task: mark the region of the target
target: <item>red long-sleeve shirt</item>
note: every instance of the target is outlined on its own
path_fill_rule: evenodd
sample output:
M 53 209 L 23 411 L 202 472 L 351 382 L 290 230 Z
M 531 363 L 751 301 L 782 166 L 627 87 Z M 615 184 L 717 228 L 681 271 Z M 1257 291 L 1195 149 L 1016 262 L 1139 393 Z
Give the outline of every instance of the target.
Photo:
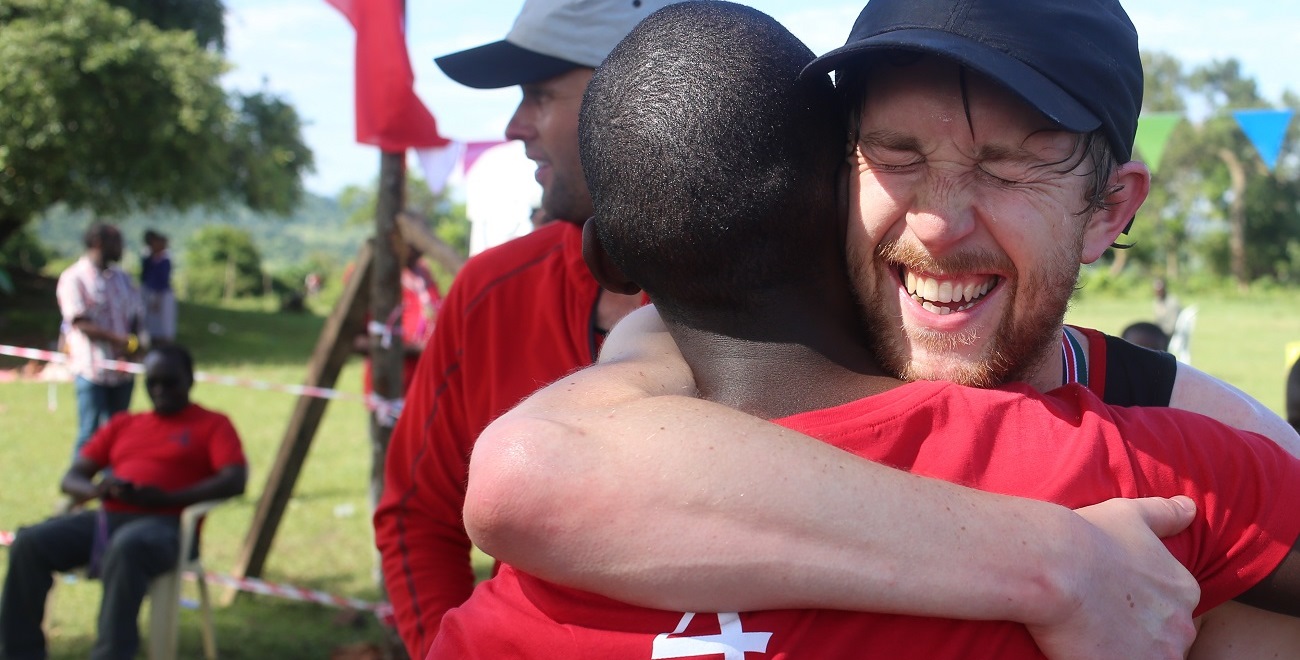
M 458 274 L 442 306 L 434 334 L 423 353 L 388 450 L 385 489 L 374 518 L 377 543 L 398 630 L 412 658 L 423 658 L 437 630 L 443 614 L 469 597 L 474 579 L 469 558 L 471 545 L 462 520 L 469 452 L 478 435 L 491 421 L 538 388 L 595 360 L 599 338 L 594 328 L 599 287 L 581 259 L 581 228 L 569 222 L 557 222 L 471 258 Z

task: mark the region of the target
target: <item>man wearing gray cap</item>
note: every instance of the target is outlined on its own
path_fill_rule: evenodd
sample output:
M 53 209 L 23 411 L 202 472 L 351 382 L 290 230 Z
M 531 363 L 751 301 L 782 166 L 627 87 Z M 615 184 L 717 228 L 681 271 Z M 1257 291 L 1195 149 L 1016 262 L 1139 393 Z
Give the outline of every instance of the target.
M 938 612 L 947 616 L 1008 618 L 1030 624 L 1036 639 L 1053 657 L 1178 657 L 1189 640 L 1188 603 L 1165 566 L 1158 546 L 1141 544 L 1132 515 L 1160 517 L 1144 503 L 1111 502 L 1084 515 L 1120 539 L 1099 562 L 1097 535 L 1028 509 L 1008 517 L 1009 507 L 970 495 L 938 504 L 917 484 L 881 492 L 882 477 L 819 450 L 813 441 L 704 402 L 670 397 L 694 391 L 690 371 L 661 357 L 676 348 L 662 331 L 635 342 L 610 342 L 602 367 L 575 375 L 532 398 L 479 439 L 484 459 L 528 439 L 532 462 L 505 473 L 475 472 L 475 480 L 525 495 L 470 525 L 494 543 L 493 554 L 540 577 L 641 604 L 698 611 L 759 609 L 814 604 L 843 609 Z M 1268 436 L 1295 453 L 1298 437 L 1275 414 L 1224 383 L 1160 355 L 1138 351 L 1093 331 L 1061 325 L 1080 264 L 1095 261 L 1123 230 L 1148 193 L 1150 173 L 1130 157 L 1143 86 L 1136 31 L 1115 0 L 871 0 L 854 27 L 847 44 L 810 65 L 814 71 L 835 70 L 852 118 L 849 251 L 856 287 L 878 339 L 873 347 L 886 368 L 909 379 L 944 379 L 988 387 L 1021 380 L 1045 392 L 1070 381 L 1085 384 L 1109 403 L 1183 407 Z M 1064 589 L 1043 600 L 1014 586 L 1025 581 Z M 603 465 L 599 480 L 567 474 L 563 468 Z M 547 500 L 572 504 L 536 515 Z M 736 539 L 768 539 L 736 552 Z M 656 327 L 636 314 L 625 326 Z M 746 480 L 718 480 L 722 467 Z M 764 506 L 755 506 L 755 484 L 761 484 Z M 613 530 L 610 520 L 637 521 Z M 580 549 L 585 562 L 566 561 Z
M 422 357 L 388 450 L 385 490 L 373 520 L 384 576 L 399 632 L 412 658 L 423 658 L 445 611 L 465 601 L 473 586 L 469 541 L 461 521 L 468 457 L 476 436 L 489 422 L 537 388 L 594 361 L 608 328 L 643 302 L 642 297 L 602 291 L 581 260 L 581 226 L 593 209 L 578 159 L 577 124 L 581 98 L 594 68 L 639 21 L 670 0 L 527 0 L 505 40 L 438 58 L 437 63 L 450 78 L 473 88 L 521 87 L 522 99 L 506 129 L 506 137 L 523 141 L 527 156 L 537 163 L 536 178 L 543 188 L 542 207 L 547 216 L 560 221 L 472 258 L 458 274 L 440 311 L 438 325 Z

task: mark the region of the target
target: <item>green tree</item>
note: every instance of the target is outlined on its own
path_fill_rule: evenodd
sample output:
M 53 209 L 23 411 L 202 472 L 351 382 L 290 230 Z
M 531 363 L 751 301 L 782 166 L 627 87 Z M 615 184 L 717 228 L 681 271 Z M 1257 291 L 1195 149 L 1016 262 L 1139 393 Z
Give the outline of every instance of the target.
M 290 106 L 263 94 L 226 96 L 218 81 L 226 66 L 219 53 L 200 44 L 220 45 L 221 36 L 211 25 L 212 0 L 198 0 L 192 13 L 162 11 L 162 7 L 186 3 L 120 2 L 150 17 L 145 21 L 103 0 L 6 0 L 0 4 L 0 146 L 0 245 L 38 213 L 61 201 L 69 207 L 113 215 L 134 206 L 173 206 L 178 208 L 240 200 L 257 210 L 287 213 L 301 196 L 300 175 L 312 167 L 312 155 L 301 139 L 298 118 Z M 170 28 L 185 23 L 186 30 L 160 30 L 152 21 Z
M 111 4 L 126 9 L 135 17 L 149 22 L 160 29 L 190 31 L 201 46 L 219 51 L 224 50 L 225 31 L 224 26 L 224 3 L 220 0 L 108 0 Z
M 264 284 L 261 257 L 249 232 L 226 226 L 209 226 L 196 233 L 188 242 L 181 272 L 182 289 L 187 299 L 199 302 L 213 302 L 262 294 Z
M 1197 123 L 1183 122 L 1176 128 L 1169 141 L 1160 170 L 1153 175 L 1151 194 L 1139 213 L 1130 237 L 1136 246 L 1124 257 L 1116 257 L 1115 266 L 1122 266 L 1125 258 L 1153 271 L 1161 271 L 1174 280 L 1190 268 L 1207 267 L 1215 274 L 1233 276 L 1241 285 L 1261 277 L 1287 279 L 1300 265 L 1291 263 L 1300 250 L 1296 237 L 1300 226 L 1295 200 L 1300 199 L 1300 173 L 1296 166 L 1296 129 L 1285 142 L 1283 155 L 1276 172 L 1269 173 L 1231 114 L 1233 110 L 1275 107 L 1260 94 L 1256 81 L 1245 74 L 1236 60 L 1215 61 L 1186 71 L 1171 55 L 1144 54 L 1146 81 L 1144 112 L 1197 110 Z M 1295 94 L 1287 93 L 1282 101 L 1288 106 L 1297 107 Z

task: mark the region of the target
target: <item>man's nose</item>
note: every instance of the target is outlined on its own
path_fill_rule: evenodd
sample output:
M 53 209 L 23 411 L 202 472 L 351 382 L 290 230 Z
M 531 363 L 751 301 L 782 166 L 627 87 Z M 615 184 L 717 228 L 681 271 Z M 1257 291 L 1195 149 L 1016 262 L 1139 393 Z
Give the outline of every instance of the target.
M 976 226 L 976 212 L 973 195 L 961 177 L 940 173 L 931 173 L 916 196 L 907 216 L 908 227 L 915 237 L 932 251 L 941 251 L 958 243 L 973 233 Z
M 536 133 L 535 123 L 530 110 L 522 102 L 512 115 L 506 127 L 505 136 L 507 140 L 518 140 L 527 142 L 535 137 Z

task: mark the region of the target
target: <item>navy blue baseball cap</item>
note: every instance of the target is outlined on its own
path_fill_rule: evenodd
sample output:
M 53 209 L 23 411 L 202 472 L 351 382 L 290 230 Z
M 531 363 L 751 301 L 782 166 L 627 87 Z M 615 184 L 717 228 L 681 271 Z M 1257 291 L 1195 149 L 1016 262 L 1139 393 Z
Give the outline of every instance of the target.
M 1118 0 L 869 0 L 856 21 L 845 45 L 814 60 L 805 70 L 805 76 L 867 65 L 870 55 L 888 51 L 910 51 L 936 55 L 959 62 L 1006 87 L 1067 132 L 1086 133 L 1101 129 L 1119 162 L 1130 161 L 1142 102 L 1143 74 L 1136 30 Z

